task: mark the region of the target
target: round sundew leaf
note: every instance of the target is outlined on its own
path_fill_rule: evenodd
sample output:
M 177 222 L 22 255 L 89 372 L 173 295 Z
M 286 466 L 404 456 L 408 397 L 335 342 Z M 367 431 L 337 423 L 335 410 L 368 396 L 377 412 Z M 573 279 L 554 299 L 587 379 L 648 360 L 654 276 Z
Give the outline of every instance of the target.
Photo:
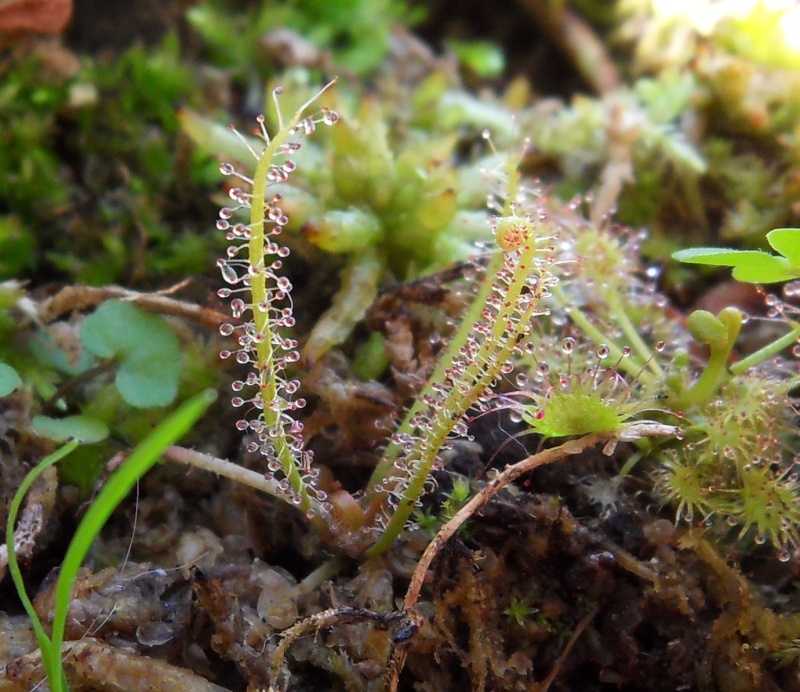
M 0 362 L 0 398 L 9 395 L 19 387 L 22 381 L 15 369 L 4 363 Z
M 788 260 L 792 268 L 800 271 L 800 228 L 782 228 L 780 229 L 775 229 L 766 234 L 766 238 L 771 246 Z
M 138 407 L 164 406 L 172 402 L 177 394 L 181 357 L 178 339 L 161 317 L 144 312 L 129 302 L 113 300 L 105 303 L 86 319 L 82 327 L 81 338 L 87 350 L 102 358 L 112 358 L 120 364 L 115 381 L 120 393 L 129 404 Z
M 32 428 L 39 435 L 60 442 L 75 439 L 88 444 L 98 442 L 106 438 L 109 433 L 107 426 L 101 421 L 90 416 L 78 415 L 57 419 L 37 414 L 32 420 Z
M 527 410 L 522 412 L 523 418 L 539 433 L 547 437 L 561 437 L 611 431 L 620 428 L 623 421 L 617 412 L 599 398 L 583 393 L 576 392 L 572 393 L 556 393 L 546 400 L 540 410 L 541 418 L 533 415 Z

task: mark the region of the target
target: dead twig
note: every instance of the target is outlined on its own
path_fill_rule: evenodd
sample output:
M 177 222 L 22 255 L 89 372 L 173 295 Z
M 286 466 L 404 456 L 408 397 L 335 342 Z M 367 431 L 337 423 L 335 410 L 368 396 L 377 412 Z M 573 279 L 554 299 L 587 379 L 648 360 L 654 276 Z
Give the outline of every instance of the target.
M 541 0 L 519 0 L 520 5 L 547 34 L 552 41 L 568 58 L 582 77 L 596 94 L 602 95 L 619 88 L 622 83 L 622 79 L 604 44 L 588 24 L 579 17 L 563 7 L 563 3 L 541 2 Z
M 373 621 L 386 628 L 405 617 L 403 612 L 380 613 L 360 608 L 344 607 L 325 610 L 305 618 L 291 627 L 283 633 L 283 637 L 272 658 L 272 669 L 269 687 L 269 692 L 280 692 L 278 681 L 282 665 L 289 647 L 300 637 L 311 632 L 317 632 L 322 628 L 336 625 L 349 624 L 367 621 Z
M 231 318 L 223 313 L 191 303 L 167 297 L 185 286 L 189 281 L 184 281 L 165 290 L 151 293 L 140 293 L 117 286 L 91 287 L 87 286 L 66 286 L 53 296 L 38 305 L 38 316 L 45 323 L 51 322 L 64 314 L 88 309 L 111 299 L 127 300 L 150 312 L 172 315 L 186 319 L 211 329 L 218 329 L 221 324 L 229 322 Z

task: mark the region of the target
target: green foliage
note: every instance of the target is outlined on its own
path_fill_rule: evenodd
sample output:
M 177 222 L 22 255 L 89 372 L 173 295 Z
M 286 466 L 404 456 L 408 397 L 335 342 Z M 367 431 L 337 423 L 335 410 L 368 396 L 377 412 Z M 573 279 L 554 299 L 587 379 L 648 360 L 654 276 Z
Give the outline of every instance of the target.
M 22 381 L 15 369 L 8 364 L 0 362 L 0 398 L 10 394 L 14 391 L 21 385 Z
M 790 457 L 786 453 L 787 440 L 792 430 L 793 409 L 789 403 L 789 392 L 797 383 L 794 378 L 779 380 L 772 376 L 756 372 L 731 378 L 720 390 L 718 396 L 688 416 L 683 444 L 662 451 L 662 463 L 656 471 L 656 488 L 662 497 L 676 505 L 678 516 L 691 521 L 695 519 L 706 520 L 711 524 L 737 528 L 740 538 L 748 537 L 759 544 L 768 542 L 781 548 L 780 557 L 787 560 L 800 544 L 800 512 L 797 501 L 800 486 L 790 470 Z
M 181 354 L 177 338 L 161 317 L 144 312 L 129 302 L 112 300 L 106 302 L 85 320 L 81 332 L 81 338 L 87 350 L 101 358 L 112 359 L 119 365 L 115 381 L 122 396 L 133 406 L 142 407 L 164 406 L 172 402 L 176 396 L 181 362 Z
M 227 4 L 217 1 L 208 0 L 189 9 L 186 16 L 193 27 L 204 39 L 219 64 L 240 70 L 261 68 L 270 62 L 263 39 L 278 27 L 296 32 L 294 40 L 308 53 L 307 44 L 315 51 L 331 51 L 335 64 L 357 75 L 366 75 L 375 69 L 388 52 L 390 27 L 396 22 L 410 23 L 421 17 L 422 11 L 419 7 L 411 11 L 406 3 L 395 0 L 343 0 L 339 2 L 327 2 L 323 0 L 298 0 L 288 3 L 264 3 L 254 6 L 247 14 L 233 15 Z
M 0 280 L 16 277 L 32 267 L 35 257 L 34 253 L 36 242 L 32 232 L 24 225 L 19 216 L 15 215 L 0 216 Z
M 18 276 L 44 265 L 56 268 L 78 282 L 94 284 L 129 283 L 146 273 L 199 273 L 211 256 L 207 238 L 190 227 L 192 216 L 184 206 L 190 198 L 187 191 L 195 180 L 208 183 L 208 156 L 185 161 L 175 157 L 178 124 L 174 108 L 176 102 L 193 103 L 198 98 L 197 75 L 182 59 L 179 42 L 173 34 L 158 47 L 129 49 L 118 57 L 80 58 L 80 64 L 66 75 L 55 68 L 64 58 L 48 60 L 47 50 L 18 52 L 6 63 L 0 93 L 0 209 L 14 211 L 12 215 L 0 215 L 0 279 Z
M 784 228 L 771 231 L 765 236 L 772 248 L 778 252 L 778 256 L 764 252 L 741 250 L 729 250 L 714 248 L 690 248 L 673 253 L 673 258 L 686 263 L 726 267 L 733 267 L 733 277 L 738 280 L 753 283 L 778 283 L 800 278 L 800 229 Z
M 27 594 L 14 550 L 14 526 L 23 499 L 32 485 L 45 469 L 55 464 L 75 449 L 78 443 L 74 440 L 43 460 L 26 476 L 11 502 L 6 529 L 9 569 L 15 586 L 36 633 L 48 682 L 53 692 L 62 692 L 68 688 L 61 665 L 62 645 L 73 587 L 82 563 L 94 540 L 112 513 L 142 476 L 158 461 L 162 452 L 188 432 L 217 396 L 214 392 L 206 391 L 185 403 L 160 423 L 131 453 L 123 464 L 112 474 L 83 517 L 68 547 L 60 568 L 56 585 L 51 632 L 48 636 Z
M 39 305 L 33 297 L 8 284 L 0 292 L 0 392 L 4 397 L 16 388 L 24 388 L 25 397 L 14 401 L 15 406 L 30 407 L 31 433 L 57 441 L 75 438 L 85 443 L 66 465 L 65 481 L 89 491 L 102 466 L 120 443 L 134 445 L 146 436 L 165 415 L 164 407 L 178 399 L 184 400 L 206 387 L 217 385 L 216 374 L 210 363 L 211 351 L 207 346 L 191 343 L 181 346 L 163 317 L 143 311 L 130 302 L 108 301 L 85 318 L 76 316 L 46 324 L 39 318 L 30 321 L 11 305 L 26 306 L 29 314 L 35 314 Z
M 455 477 L 451 490 L 447 493 L 445 501 L 442 506 L 442 516 L 445 521 L 453 518 L 456 514 L 470 498 L 471 492 L 469 481 L 463 478 Z
M 512 619 L 520 626 L 524 626 L 526 619 L 539 612 L 538 609 L 532 607 L 527 603 L 526 599 L 520 599 L 513 595 L 510 600 L 509 605 L 502 613 Z
M 34 417 L 31 422 L 32 429 L 37 434 L 58 442 L 64 442 L 70 439 L 75 439 L 87 444 L 98 442 L 106 438 L 109 433 L 107 426 L 101 421 L 93 417 L 82 415 L 69 416 L 57 419 L 40 415 Z
M 326 351 L 342 342 L 376 296 L 381 285 L 395 280 L 410 280 L 467 259 L 475 251 L 475 240 L 491 240 L 485 212 L 485 172 L 502 164 L 504 156 L 492 156 L 467 166 L 457 166 L 460 158 L 458 128 L 473 132 L 483 114 L 472 112 L 482 104 L 475 98 L 464 104 L 463 113 L 448 116 L 451 128 L 447 131 L 436 113 L 452 107 L 445 102 L 454 94 L 443 80 L 434 78 L 414 96 L 412 112 L 408 112 L 408 105 L 345 92 L 332 94 L 342 119 L 331 132 L 321 132 L 292 156 L 298 170 L 290 179 L 273 185 L 273 192 L 282 196 L 281 208 L 289 219 L 283 230 L 302 235 L 303 239 L 328 252 L 346 255 L 342 286 L 328 312 L 318 321 L 303 352 L 304 363 L 315 363 Z M 217 152 L 235 162 L 251 157 L 242 139 L 206 118 L 185 108 L 179 115 L 183 129 L 199 147 L 217 147 Z M 288 102 L 299 104 L 312 91 L 307 84 L 299 84 Z M 501 109 L 494 118 L 507 126 L 511 113 Z M 275 115 L 267 115 L 267 122 L 277 126 Z M 251 140 L 249 144 L 258 150 L 262 145 Z M 314 141 L 327 144 L 324 152 Z M 417 98 L 422 90 L 428 93 L 424 99 Z
M 25 477 L 10 502 L 5 534 L 5 540 L 8 552 L 8 569 L 20 599 L 33 627 L 40 648 L 43 666 L 51 689 L 56 692 L 66 689 L 66 682 L 60 662 L 61 654 L 61 647 L 55 648 L 51 639 L 46 632 L 26 591 L 21 571 L 16 557 L 14 527 L 22 502 L 28 491 L 45 470 L 55 464 L 74 450 L 78 446 L 78 441 L 72 441 L 39 462 Z M 63 607 L 67 604 L 59 604 Z
M 253 430 L 283 497 L 303 510 L 321 532 L 347 551 L 374 556 L 388 548 L 407 524 L 453 436 L 468 435 L 464 420 L 470 408 L 493 409 L 491 387 L 516 366 L 530 369 L 516 378 L 520 391 L 499 400 L 534 432 L 549 437 L 615 432 L 624 440 L 628 424 L 649 411 L 660 419 L 682 420 L 691 444 L 669 443 L 649 448 L 656 471 L 658 495 L 676 505 L 679 517 L 708 516 L 740 524 L 742 538 L 752 535 L 787 550 L 798 547 L 800 516 L 790 511 L 795 482 L 781 470 L 792 409 L 788 394 L 796 381 L 781 370 L 759 374 L 758 386 L 746 386 L 756 375 L 742 373 L 769 358 L 788 336 L 729 368 L 728 363 L 744 318 L 739 310 L 728 308 L 716 315 L 697 311 L 684 326 L 666 316 L 663 300 L 637 278 L 639 237 L 616 232 L 569 212 L 551 216 L 538 191 L 521 184 L 515 171 L 495 165 L 495 177 L 483 183 L 493 191 L 491 228 L 498 248 L 490 257 L 472 305 L 441 355 L 435 370 L 392 437 L 359 503 L 329 502 L 310 470 L 310 454 L 302 448 L 301 427 L 290 415 L 298 407 L 288 396 L 297 386 L 282 375 L 293 360 L 295 342 L 276 335 L 288 312 L 282 303 L 291 287 L 271 260 L 241 262 L 238 255 L 288 254 L 271 238 L 294 225 L 286 210 L 305 218 L 303 229 L 318 245 L 364 257 L 364 249 L 393 247 L 390 268 L 422 242 L 413 232 L 439 214 L 437 221 L 425 227 L 429 238 L 436 235 L 435 227 L 457 212 L 439 197 L 457 178 L 451 171 L 431 169 L 428 189 L 413 182 L 425 160 L 416 148 L 393 154 L 388 132 L 373 103 L 364 101 L 357 121 L 341 122 L 330 138 L 332 179 L 315 169 L 315 180 L 343 206 L 324 211 L 291 191 L 299 134 L 339 119 L 329 111 L 303 117 L 304 106 L 272 136 L 263 131 L 251 196 L 235 191 L 232 198 L 251 213 L 247 226 L 232 227 L 233 209 L 222 209 L 218 225 L 232 238 L 248 238 L 218 263 L 228 285 L 244 283 L 243 267 L 249 266 L 250 302 L 225 287 L 219 295 L 231 297 L 235 318 L 252 311 L 252 321 L 244 326 L 237 351 L 223 353 L 253 367 L 247 380 L 234 383 L 236 393 L 258 383 L 256 394 L 234 396 L 235 407 L 258 400 L 264 418 L 239 421 L 239 428 Z M 719 412 L 742 398 L 757 419 L 771 422 L 756 433 L 745 416 L 737 418 L 736 459 L 764 458 L 757 478 L 738 461 L 724 467 L 719 460 L 735 442 L 717 440 Z M 706 365 L 689 368 L 688 353 L 691 337 L 711 349 Z M 776 248 L 794 258 L 793 236 L 781 231 L 770 237 Z M 709 457 L 695 466 L 687 466 L 682 449 Z M 379 228 L 403 220 L 394 233 L 381 238 Z M 566 339 L 555 338 L 568 320 L 573 324 Z M 222 164 L 223 174 L 242 176 L 231 164 Z M 449 155 L 453 141 L 445 143 L 439 154 Z M 232 334 L 238 327 L 224 324 L 222 334 Z M 426 195 L 437 202 L 427 212 Z M 270 197 L 270 184 L 282 197 Z M 412 231 L 402 230 L 413 217 Z
M 34 56 L 5 72 L 0 87 L 0 209 L 13 209 L 20 218 L 4 222 L 22 226 L 29 220 L 51 220 L 56 208 L 65 203 L 68 197 L 68 186 L 59 174 L 60 163 L 52 147 L 55 131 L 57 109 L 67 100 L 68 80 L 50 72 L 43 66 L 43 58 Z M 0 243 L 22 238 L 13 226 L 0 233 Z M 3 254 L 3 262 L 8 261 Z
M 495 44 L 488 41 L 466 41 L 450 40 L 447 44 L 448 48 L 457 56 L 459 60 L 466 68 L 477 76 L 483 78 L 489 78 L 498 77 L 505 68 L 505 57 L 501 49 Z

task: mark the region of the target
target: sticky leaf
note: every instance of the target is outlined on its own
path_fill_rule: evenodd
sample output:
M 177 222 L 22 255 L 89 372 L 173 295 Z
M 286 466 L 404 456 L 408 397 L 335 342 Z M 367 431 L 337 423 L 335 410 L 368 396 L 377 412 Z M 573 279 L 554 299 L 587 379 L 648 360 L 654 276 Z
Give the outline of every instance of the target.
M 539 433 L 547 437 L 561 437 L 617 430 L 622 426 L 622 420 L 617 412 L 600 398 L 577 392 L 560 392 L 554 394 L 544 402 L 539 415 L 527 410 L 522 411 L 523 418 Z

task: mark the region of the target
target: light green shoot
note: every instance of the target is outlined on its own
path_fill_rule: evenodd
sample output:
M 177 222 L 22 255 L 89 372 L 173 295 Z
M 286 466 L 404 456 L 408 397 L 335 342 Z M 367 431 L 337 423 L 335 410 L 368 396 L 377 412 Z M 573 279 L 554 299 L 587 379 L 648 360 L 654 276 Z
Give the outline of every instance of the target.
M 188 432 L 216 397 L 216 393 L 209 390 L 198 395 L 186 402 L 154 429 L 151 434 L 138 445 L 123 464 L 111 476 L 82 519 L 68 547 L 60 569 L 55 589 L 55 604 L 50 637 L 46 632 L 26 592 L 14 549 L 14 526 L 23 499 L 34 482 L 45 470 L 65 457 L 79 445 L 78 441 L 71 441 L 40 462 L 24 479 L 11 502 L 6 529 L 9 571 L 24 607 L 31 620 L 41 650 L 43 666 L 52 692 L 64 692 L 68 687 L 61 665 L 62 644 L 72 592 L 80 567 L 92 544 L 111 514 L 143 475 L 160 459 L 162 452 Z

